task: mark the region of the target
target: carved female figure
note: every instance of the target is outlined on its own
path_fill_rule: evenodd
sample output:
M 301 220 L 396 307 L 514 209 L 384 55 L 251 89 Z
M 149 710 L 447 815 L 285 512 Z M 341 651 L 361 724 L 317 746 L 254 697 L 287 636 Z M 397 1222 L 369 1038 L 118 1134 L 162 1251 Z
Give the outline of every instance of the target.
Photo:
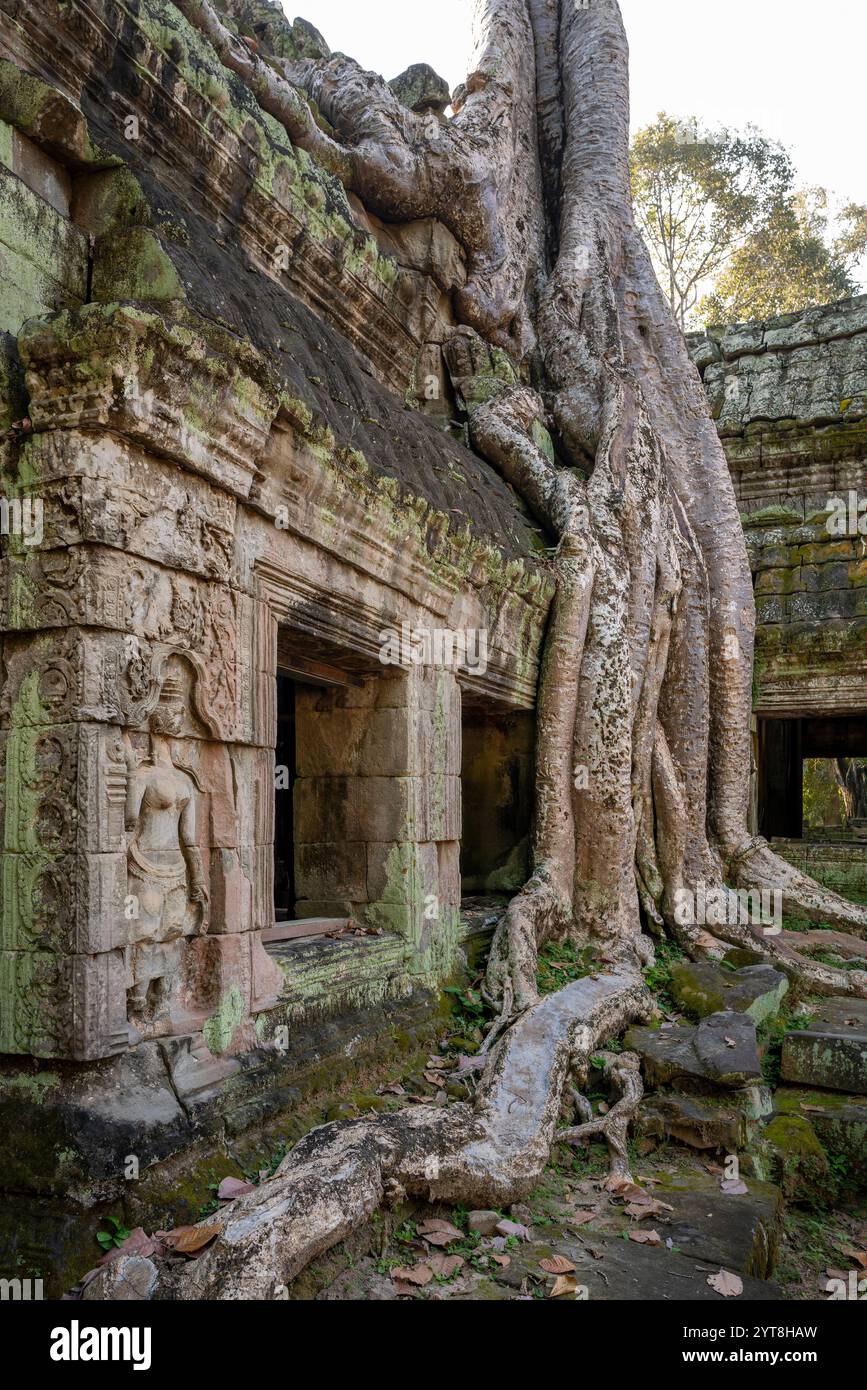
M 127 735 L 123 739 L 128 774 L 125 813 L 126 830 L 132 834 L 128 845 L 128 885 L 134 908 L 128 952 L 128 987 L 131 1013 L 141 1013 L 149 1006 L 157 1013 L 161 1012 L 172 987 L 179 976 L 184 938 L 207 930 L 207 893 L 203 878 L 201 853 L 196 844 L 196 785 L 191 774 L 174 764 L 171 739 L 180 735 L 183 721 L 182 689 L 178 681 L 167 678 L 159 702 L 150 719 L 150 758 L 142 764 Z

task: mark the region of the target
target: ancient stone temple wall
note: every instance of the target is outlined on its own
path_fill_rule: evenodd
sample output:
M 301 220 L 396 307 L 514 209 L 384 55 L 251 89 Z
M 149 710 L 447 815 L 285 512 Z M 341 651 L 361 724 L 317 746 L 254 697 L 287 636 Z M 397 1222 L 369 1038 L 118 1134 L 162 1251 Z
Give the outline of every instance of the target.
M 691 337 L 690 343 L 726 451 L 744 523 L 755 587 L 757 618 L 755 709 L 758 714 L 852 713 L 864 710 L 867 652 L 867 296 L 760 323 L 740 325 Z
M 195 1143 L 207 1148 L 294 1106 L 381 1037 L 389 1046 L 437 1010 L 436 992 L 461 962 L 462 711 L 506 721 L 533 708 L 542 635 L 552 594 L 541 533 L 511 490 L 467 448 L 439 348 L 453 328 L 450 294 L 466 274 L 454 238 L 435 221 L 388 230 L 297 149 L 170 3 L 0 3 L 0 464 L 2 476 L 0 775 L 3 851 L 0 975 L 0 1094 L 7 1128 L 32 1135 L 32 1151 L 4 1158 L 4 1182 L 32 1204 L 9 1228 L 58 1269 L 70 1224 L 49 1202 L 71 1188 L 107 1200 L 121 1188 L 125 1154 L 151 1172 Z M 280 21 L 283 43 L 318 43 L 314 31 Z
M 830 836 L 836 843 L 802 841 L 802 788 L 805 758 L 867 757 L 867 296 L 759 322 L 692 335 L 690 342 L 727 455 L 742 516 L 754 583 L 757 622 L 754 688 L 756 788 L 756 828 L 779 841 L 780 852 L 830 886 L 861 897 L 867 885 L 867 851 L 854 832 L 838 831 Z

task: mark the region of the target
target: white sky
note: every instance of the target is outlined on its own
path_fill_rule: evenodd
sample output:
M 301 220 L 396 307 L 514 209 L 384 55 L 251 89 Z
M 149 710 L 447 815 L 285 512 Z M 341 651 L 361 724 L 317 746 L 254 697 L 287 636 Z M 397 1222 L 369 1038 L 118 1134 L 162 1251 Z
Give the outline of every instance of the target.
M 630 42 L 633 125 L 647 124 L 661 108 L 680 118 L 695 115 L 704 122 L 742 126 L 750 121 L 791 149 L 803 182 L 821 183 L 842 198 L 867 202 L 867 159 L 864 154 L 867 35 L 867 4 L 862 0 L 620 0 Z M 412 62 L 427 61 L 454 87 L 465 76 L 474 0 L 281 0 L 290 17 L 299 12 L 318 27 L 331 47 L 345 52 L 390 79 Z

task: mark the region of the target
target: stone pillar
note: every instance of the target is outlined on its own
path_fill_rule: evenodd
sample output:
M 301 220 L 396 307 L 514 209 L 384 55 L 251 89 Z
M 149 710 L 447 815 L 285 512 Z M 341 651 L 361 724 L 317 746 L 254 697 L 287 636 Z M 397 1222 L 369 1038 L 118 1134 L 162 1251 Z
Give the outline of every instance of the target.
M 0 1050 L 44 1057 L 103 1058 L 145 1038 L 200 1032 L 218 1050 L 237 1050 L 255 1043 L 252 1015 L 276 1001 L 281 974 L 262 950 L 253 895 L 270 801 L 262 801 L 261 717 L 253 687 L 255 602 L 238 588 L 234 572 L 236 498 L 247 493 L 276 405 L 252 355 L 240 362 L 234 340 L 198 342 L 194 329 L 133 306 L 94 305 L 27 325 L 20 338 L 34 431 L 21 452 L 19 476 L 44 505 L 44 533 L 36 546 L 15 545 L 3 563 L 5 679 L 0 721 L 4 750 L 4 855 L 0 990 Z

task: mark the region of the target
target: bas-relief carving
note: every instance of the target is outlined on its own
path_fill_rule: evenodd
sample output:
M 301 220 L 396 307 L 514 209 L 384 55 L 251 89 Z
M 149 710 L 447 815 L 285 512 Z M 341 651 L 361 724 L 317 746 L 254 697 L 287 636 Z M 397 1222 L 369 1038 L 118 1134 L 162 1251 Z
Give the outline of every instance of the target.
M 129 1009 L 132 1021 L 148 1012 L 153 1022 L 170 1016 L 172 996 L 181 986 L 185 939 L 208 930 L 208 895 L 203 876 L 202 856 L 196 840 L 197 800 L 201 789 L 194 773 L 180 764 L 180 753 L 172 740 L 183 733 L 186 695 L 179 677 L 167 676 L 157 706 L 149 718 L 150 749 L 148 758 L 142 763 L 128 735 L 124 742 L 128 774 L 125 811 L 126 826 L 131 836 L 127 847 L 129 900 L 132 905 L 127 960 Z

